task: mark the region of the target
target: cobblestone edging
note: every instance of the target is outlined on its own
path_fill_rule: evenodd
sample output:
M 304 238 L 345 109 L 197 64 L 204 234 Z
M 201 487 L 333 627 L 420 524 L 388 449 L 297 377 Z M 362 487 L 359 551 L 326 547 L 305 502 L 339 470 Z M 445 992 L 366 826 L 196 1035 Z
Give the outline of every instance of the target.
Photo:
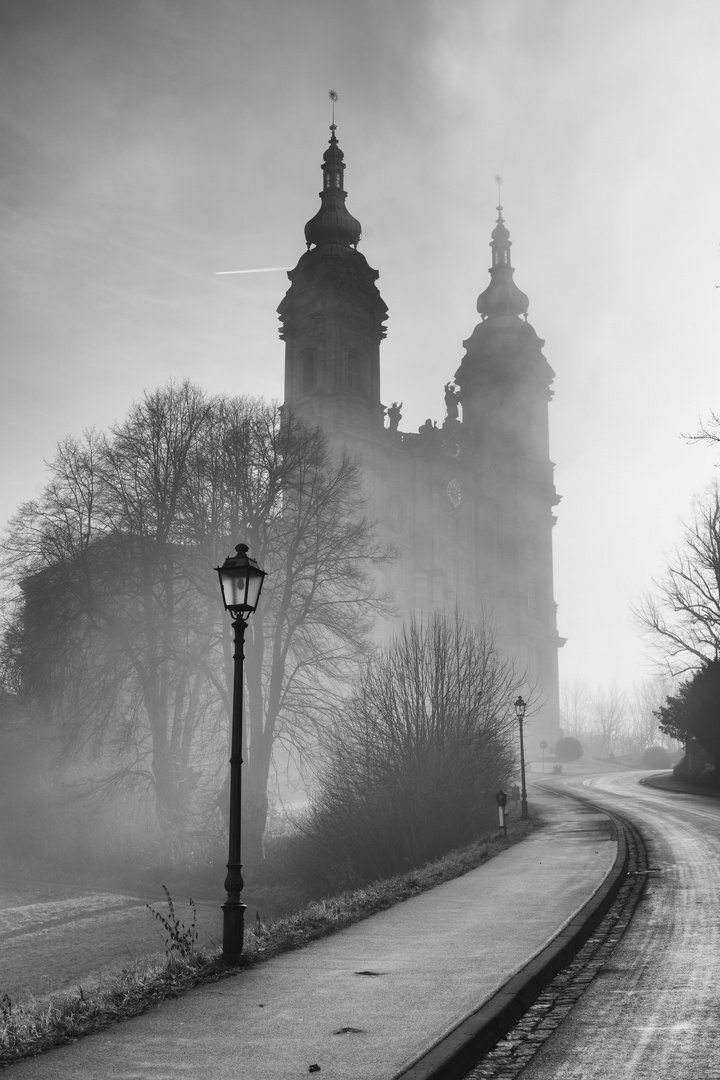
M 564 1019 L 602 968 L 607 964 L 630 921 L 644 890 L 648 875 L 654 872 L 647 865 L 647 853 L 641 837 L 635 827 L 621 819 L 617 819 L 628 846 L 628 869 L 616 898 L 596 929 L 571 962 L 555 976 L 524 1015 L 490 1051 L 464 1076 L 463 1080 L 514 1080 Z
M 473 1015 L 401 1076 L 398 1080 L 513 1080 L 566 1015 L 610 956 L 628 924 L 644 888 L 648 870 L 645 846 L 637 829 L 622 817 L 603 809 L 609 818 L 618 847 L 615 864 L 599 889 L 562 932 Z

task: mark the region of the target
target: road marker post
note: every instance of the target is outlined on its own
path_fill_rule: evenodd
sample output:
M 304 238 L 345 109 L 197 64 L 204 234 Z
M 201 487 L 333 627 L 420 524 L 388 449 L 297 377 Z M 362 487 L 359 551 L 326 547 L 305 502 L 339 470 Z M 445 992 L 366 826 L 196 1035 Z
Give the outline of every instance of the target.
M 499 822 L 499 827 L 506 836 L 507 834 L 506 815 L 507 793 L 501 788 L 496 795 L 496 801 L 498 806 Z

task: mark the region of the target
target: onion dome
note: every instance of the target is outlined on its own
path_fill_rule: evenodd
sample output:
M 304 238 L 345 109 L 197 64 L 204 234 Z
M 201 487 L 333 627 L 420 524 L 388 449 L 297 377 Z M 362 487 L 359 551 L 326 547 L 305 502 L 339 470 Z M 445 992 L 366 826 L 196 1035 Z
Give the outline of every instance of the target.
M 337 244 L 356 247 L 361 237 L 361 223 L 350 214 L 345 205 L 346 193 L 343 187 L 344 155 L 338 144 L 335 133 L 337 126 L 333 123 L 330 127 L 331 135 L 328 148 L 323 155 L 323 190 L 319 193 L 321 200 L 321 207 L 317 214 L 305 225 L 305 238 L 309 249 L 313 245 Z
M 498 206 L 498 216 L 496 225 L 492 233 L 491 247 L 492 251 L 492 265 L 490 269 L 491 281 L 486 290 L 478 297 L 477 310 L 485 318 L 501 315 L 517 317 L 527 312 L 529 299 L 515 284 L 513 278 L 514 272 L 510 260 L 511 241 L 509 232 L 505 225 L 502 215 L 502 206 Z

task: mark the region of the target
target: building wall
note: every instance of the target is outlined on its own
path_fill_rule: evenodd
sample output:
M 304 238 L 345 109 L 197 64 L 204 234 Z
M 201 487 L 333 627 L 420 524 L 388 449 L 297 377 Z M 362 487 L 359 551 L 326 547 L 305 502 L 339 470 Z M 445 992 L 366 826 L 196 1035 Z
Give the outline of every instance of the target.
M 509 236 L 500 213 L 492 238 L 491 283 L 477 301 L 481 319 L 465 343 L 466 352 L 446 395 L 447 414 L 439 427 L 428 422 L 417 432 L 404 432 L 388 417 L 380 398 L 380 345 L 387 311 L 375 283 L 378 276 L 357 249 L 360 224 L 344 210 L 345 191 L 338 192 L 326 175 L 319 214 L 305 226 L 309 249 L 289 276 L 291 285 L 279 308 L 286 348 L 286 404 L 325 430 L 330 442 L 362 457 L 369 516 L 377 520 L 384 539 L 396 547 L 400 558 L 383 572 L 383 587 L 394 595 L 398 618 L 442 608 L 492 620 L 499 649 L 526 674 L 526 697 L 536 700 L 537 711 L 526 729 L 530 745 L 544 739 L 552 746 L 559 734 L 558 637 L 553 589 L 552 534 L 557 497 L 549 454 L 548 409 L 554 375 L 542 352 L 543 343 L 527 320 L 527 297 L 514 285 Z M 323 170 L 335 169 L 342 156 L 333 130 Z M 379 629 L 381 637 L 391 632 L 392 622 Z

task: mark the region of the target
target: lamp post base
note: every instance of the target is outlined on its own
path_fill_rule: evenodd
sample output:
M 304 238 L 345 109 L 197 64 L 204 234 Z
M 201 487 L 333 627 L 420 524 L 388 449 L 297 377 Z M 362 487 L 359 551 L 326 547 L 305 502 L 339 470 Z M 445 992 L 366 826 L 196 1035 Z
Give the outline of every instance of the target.
M 244 914 L 247 906 L 236 899 L 229 899 L 222 905 L 223 915 L 223 962 L 230 964 L 238 963 L 242 954 L 244 939 Z

